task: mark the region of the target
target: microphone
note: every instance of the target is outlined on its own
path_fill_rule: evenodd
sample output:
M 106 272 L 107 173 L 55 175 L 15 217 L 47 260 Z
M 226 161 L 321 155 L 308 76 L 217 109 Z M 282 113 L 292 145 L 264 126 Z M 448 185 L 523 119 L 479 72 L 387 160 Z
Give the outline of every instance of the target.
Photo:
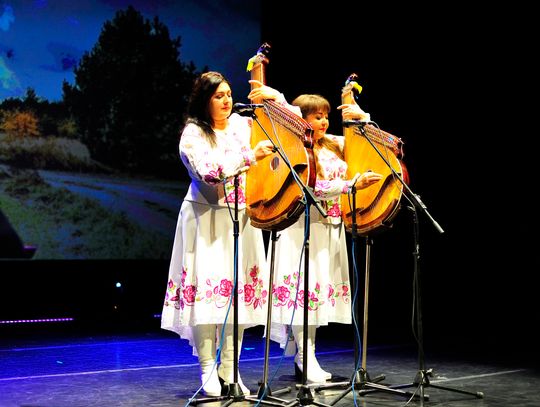
M 250 166 L 244 166 L 238 170 L 233 174 L 229 177 L 234 177 L 238 176 L 243 173 L 248 171 L 250 168 Z
M 232 112 L 240 114 L 245 113 L 252 113 L 255 109 L 264 107 L 264 104 L 251 104 L 235 103 L 232 108 Z
M 345 127 L 350 127 L 354 126 L 359 127 L 364 126 L 367 124 L 369 124 L 369 121 L 365 121 L 356 119 L 354 120 L 346 120 L 342 121 L 342 125 Z
M 355 185 L 357 181 L 361 175 L 358 171 L 352 179 L 350 183 L 349 189 L 351 189 L 356 186 Z

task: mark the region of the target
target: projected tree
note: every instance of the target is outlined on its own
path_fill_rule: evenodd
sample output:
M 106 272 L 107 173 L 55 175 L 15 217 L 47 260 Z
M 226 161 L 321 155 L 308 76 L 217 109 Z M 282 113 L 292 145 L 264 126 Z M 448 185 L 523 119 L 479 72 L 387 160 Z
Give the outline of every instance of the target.
M 75 71 L 75 85 L 63 82 L 63 100 L 70 112 L 76 120 L 81 136 L 81 141 L 88 146 L 93 158 L 113 168 L 140 173 L 167 176 L 172 169 L 178 174 L 179 163 L 177 150 L 179 130 L 193 81 L 197 74 L 194 62 L 184 63 L 180 60 L 181 37 L 171 39 L 168 28 L 155 17 L 151 22 L 130 5 L 126 10 L 117 12 L 112 20 L 105 23 L 96 44 L 90 52 L 85 53 Z

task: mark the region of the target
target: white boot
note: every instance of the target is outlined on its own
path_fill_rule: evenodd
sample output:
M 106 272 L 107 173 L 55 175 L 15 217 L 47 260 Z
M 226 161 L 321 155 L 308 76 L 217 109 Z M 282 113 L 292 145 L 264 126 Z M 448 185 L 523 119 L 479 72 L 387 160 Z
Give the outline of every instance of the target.
M 192 328 L 193 340 L 198 354 L 198 358 L 201 372 L 200 379 L 201 377 L 202 389 L 203 393 L 208 396 L 220 396 L 222 387 L 218 377 L 217 367 L 215 362 L 216 356 L 216 325 L 208 325 L 197 325 Z
M 233 325 L 226 325 L 225 332 L 223 336 L 223 343 L 221 344 L 220 365 L 218 369 L 218 374 L 224 385 L 228 386 L 229 383 L 234 383 L 234 350 Z M 238 359 L 240 358 L 240 354 L 242 343 L 244 327 L 240 326 L 238 328 Z M 242 391 L 243 395 L 251 395 L 249 390 L 243 383 L 238 370 L 238 383 Z M 221 339 L 221 328 L 218 333 Z
M 315 339 L 316 335 L 316 331 L 317 327 L 315 326 L 311 326 L 307 328 L 310 330 L 313 330 L 313 332 L 309 331 L 310 333 L 310 337 L 312 338 L 313 348 L 313 353 L 315 356 L 316 349 L 316 345 L 315 347 L 316 341 Z M 332 378 L 332 374 L 329 372 L 324 370 L 319 364 L 317 359 L 315 359 L 316 367 L 321 370 L 322 373 L 326 380 L 330 380 Z
M 315 340 L 316 326 L 308 326 L 307 353 L 307 374 L 306 378 L 308 383 L 323 383 L 332 377 L 331 373 L 324 371 L 320 366 L 315 355 Z M 297 380 L 301 380 L 303 369 L 303 359 L 304 355 L 303 342 L 304 335 L 302 326 L 293 326 L 293 331 L 298 350 L 294 358 L 295 364 L 295 371 Z

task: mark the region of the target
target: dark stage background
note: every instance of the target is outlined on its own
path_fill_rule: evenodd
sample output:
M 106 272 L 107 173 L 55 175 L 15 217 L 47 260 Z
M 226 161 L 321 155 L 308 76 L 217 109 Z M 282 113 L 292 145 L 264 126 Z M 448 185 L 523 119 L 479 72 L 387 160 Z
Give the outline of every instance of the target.
M 518 24 L 528 13 L 523 10 L 506 10 L 504 16 L 493 10 L 472 11 L 454 3 L 427 10 L 412 4 L 369 6 L 362 2 L 333 2 L 320 7 L 307 2 L 302 12 L 294 13 L 279 2 L 264 1 L 261 40 L 272 45 L 266 83 L 284 92 L 289 101 L 301 93 L 320 93 L 329 99 L 334 109 L 339 103 L 341 86 L 351 73 L 357 73 L 363 89 L 359 102 L 381 128 L 403 139 L 411 190 L 420 196 L 429 213 L 445 232 L 440 235 L 425 212 L 419 211 L 419 240 L 425 346 L 445 346 L 449 352 L 479 354 L 486 352 L 493 358 L 538 358 L 538 309 L 536 275 L 540 269 L 537 245 L 538 222 L 532 195 L 536 181 L 534 142 L 525 136 L 532 131 L 523 120 L 522 100 L 515 95 L 527 85 L 526 60 L 527 24 Z M 1 319 L 75 316 L 82 326 L 124 328 L 157 327 L 168 269 L 167 260 L 121 261 L 25 261 L 2 262 Z M 377 342 L 414 341 L 411 330 L 414 260 L 413 226 L 411 212 L 403 207 L 396 218 L 393 228 L 373 238 L 370 293 L 370 337 Z M 330 130 L 341 135 L 340 118 L 334 112 Z M 359 252 L 360 279 L 363 279 L 363 254 Z M 114 287 L 117 281 L 124 283 L 121 289 Z M 515 73 L 516 64 L 525 68 Z

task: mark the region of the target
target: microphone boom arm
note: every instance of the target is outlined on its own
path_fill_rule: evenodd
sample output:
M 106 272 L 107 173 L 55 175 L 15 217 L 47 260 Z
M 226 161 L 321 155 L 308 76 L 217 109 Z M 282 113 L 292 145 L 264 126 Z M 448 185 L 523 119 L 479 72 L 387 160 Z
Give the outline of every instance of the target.
M 353 126 L 358 127 L 363 137 L 365 137 L 370 144 L 380 157 L 385 163 L 391 171 L 394 177 L 396 177 L 401 183 L 408 193 L 408 197 L 413 201 L 414 206 L 421 209 L 426 215 L 439 233 L 444 233 L 444 231 L 441 227 L 433 218 L 429 213 L 425 204 L 420 199 L 419 195 L 415 194 L 405 182 L 401 176 L 401 175 L 396 172 L 392 166 L 370 138 L 366 133 L 364 127 L 364 126 L 369 123 L 356 120 L 351 120 L 347 121 L 344 121 L 343 126 Z
M 326 211 L 322 206 L 319 200 L 317 200 L 313 192 L 302 180 L 296 171 L 293 167 L 288 158 L 282 150 L 268 134 L 266 130 L 262 125 L 258 119 L 256 114 L 253 109 L 251 112 L 251 116 L 261 129 L 266 136 L 268 140 L 272 143 L 274 151 L 278 153 L 285 163 L 291 172 L 293 178 L 299 187 L 303 192 L 306 200 L 306 204 L 309 203 L 313 204 L 321 215 L 327 219 L 328 215 Z M 265 105 L 254 105 L 257 106 L 261 106 L 265 109 Z

